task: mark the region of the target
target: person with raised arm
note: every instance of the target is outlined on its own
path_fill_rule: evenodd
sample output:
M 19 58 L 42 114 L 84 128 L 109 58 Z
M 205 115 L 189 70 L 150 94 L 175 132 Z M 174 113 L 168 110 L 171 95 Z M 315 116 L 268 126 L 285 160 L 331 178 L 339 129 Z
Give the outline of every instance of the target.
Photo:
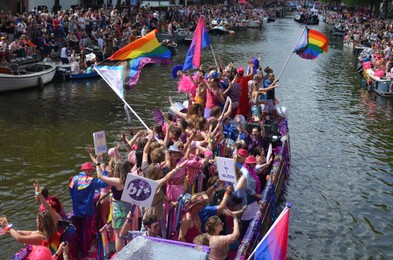
M 93 175 L 96 169 L 92 162 L 87 162 L 82 165 L 79 174 L 70 178 L 68 183 L 70 195 L 71 195 L 73 210 L 73 215 L 72 221 L 76 229 L 77 233 L 80 258 L 88 257 L 88 252 L 91 246 L 92 237 L 91 234 L 91 228 L 95 213 L 95 207 L 94 200 L 95 190 L 106 187 L 108 185 L 99 179 L 94 177 Z M 100 161 L 97 161 L 97 165 L 104 164 Z
M 100 165 L 96 165 L 97 177 L 107 184 L 113 186 L 111 187 L 112 195 L 112 227 L 115 233 L 115 243 L 116 251 L 119 252 L 123 247 L 123 242 L 119 234 L 122 227 L 126 220 L 126 216 L 127 212 L 131 209 L 132 204 L 121 200 L 122 195 L 126 179 L 128 173 L 130 173 L 133 166 L 129 161 L 124 161 L 120 160 L 116 162 L 113 172 L 113 177 L 104 176 L 103 171 L 104 167 Z M 102 154 L 97 155 L 97 161 L 102 161 Z M 116 147 L 115 154 L 116 154 L 120 144 Z

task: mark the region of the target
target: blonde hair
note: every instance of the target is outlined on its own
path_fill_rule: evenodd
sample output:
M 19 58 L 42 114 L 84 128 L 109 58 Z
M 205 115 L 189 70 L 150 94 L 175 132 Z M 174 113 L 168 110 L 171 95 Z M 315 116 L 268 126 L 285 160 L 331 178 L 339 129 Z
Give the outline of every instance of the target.
M 205 225 L 205 229 L 208 235 L 214 235 L 215 231 L 215 229 L 218 223 L 222 221 L 221 220 L 218 216 L 211 216 L 207 221 Z
M 56 227 L 51 215 L 50 214 L 46 209 L 45 211 L 39 212 L 37 215 L 38 222 L 37 227 L 38 230 L 45 235 L 46 238 L 50 245 L 52 240 L 55 236 L 56 232 Z

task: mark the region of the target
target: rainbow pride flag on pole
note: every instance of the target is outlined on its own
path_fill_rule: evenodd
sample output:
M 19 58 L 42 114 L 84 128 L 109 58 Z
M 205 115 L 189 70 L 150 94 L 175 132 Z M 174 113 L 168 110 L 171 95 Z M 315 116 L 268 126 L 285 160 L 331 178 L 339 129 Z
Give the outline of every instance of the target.
M 108 84 L 121 99 L 124 99 L 124 85 L 129 87 L 131 89 L 136 86 L 141 70 L 146 64 L 155 63 L 168 64 L 170 63 L 169 59 L 171 56 L 170 50 L 160 44 L 156 37 L 156 30 L 151 31 L 151 32 L 127 45 L 116 52 L 106 60 L 95 66 L 95 69 L 98 73 Z
M 285 208 L 269 230 L 257 246 L 253 253 L 250 255 L 249 260 L 255 254 L 254 260 L 285 260 L 287 251 L 288 241 L 289 219 L 291 203 L 287 203 Z
M 318 57 L 318 55 L 324 52 L 328 52 L 328 39 L 325 35 L 320 32 L 306 27 L 303 31 L 300 37 L 298 42 L 295 47 L 293 51 L 294 52 L 302 58 L 305 59 L 310 59 L 312 60 Z
M 210 45 L 210 38 L 202 16 L 199 19 L 197 26 L 194 32 L 193 40 L 192 41 L 185 60 L 182 71 L 194 68 L 198 68 L 200 65 L 201 56 L 202 48 L 203 50 L 206 46 Z
M 160 44 L 160 43 L 156 37 L 157 30 L 153 30 L 144 36 L 134 41 L 117 51 L 111 56 L 107 60 L 129 60 L 141 57 L 167 58 L 165 59 L 171 58 L 171 54 L 170 50 Z

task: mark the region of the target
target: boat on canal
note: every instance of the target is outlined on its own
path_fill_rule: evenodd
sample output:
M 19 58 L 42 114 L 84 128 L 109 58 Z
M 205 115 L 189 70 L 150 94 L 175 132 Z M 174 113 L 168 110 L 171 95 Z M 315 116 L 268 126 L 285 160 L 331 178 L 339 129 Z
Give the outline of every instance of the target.
M 319 23 L 319 18 L 318 14 L 311 14 L 297 13 L 294 18 L 294 21 L 302 24 L 311 25 L 318 25 Z
M 9 91 L 19 90 L 24 89 L 35 87 L 42 87 L 46 84 L 52 81 L 55 75 L 56 71 L 56 66 L 52 64 L 36 63 L 37 64 L 32 64 L 20 66 L 17 64 L 12 64 L 7 67 L 0 67 L 0 92 Z
M 76 73 L 72 74 L 72 73 L 68 75 L 69 79 L 72 80 L 81 80 L 88 79 L 99 78 L 99 74 L 95 71 L 89 71 L 91 72 Z
M 363 74 L 362 85 L 363 87 L 370 91 L 372 91 L 379 95 L 383 97 L 389 97 L 389 98 L 393 97 L 393 92 L 390 91 L 390 88 L 391 80 L 386 77 L 380 76 L 376 75 L 374 70 L 370 68 L 363 70 L 362 76 Z
M 266 137 L 270 140 L 272 149 L 273 161 L 270 171 L 270 177 L 265 186 L 262 193 L 263 198 L 260 202 L 260 211 L 257 212 L 250 224 L 244 237 L 236 251 L 236 259 L 247 259 L 258 243 L 260 238 L 264 236 L 272 225 L 283 201 L 283 195 L 286 187 L 290 172 L 290 165 L 291 155 L 287 116 L 285 107 L 277 106 L 277 116 L 273 117 L 275 119 L 267 120 L 264 126 L 265 128 Z M 133 240 L 128 244 L 118 253 L 114 259 L 130 259 L 138 250 L 138 248 L 150 248 L 153 259 L 162 259 L 166 257 L 161 254 L 167 252 L 175 248 L 179 248 L 183 250 L 185 246 L 191 253 L 196 253 L 194 248 L 199 248 L 200 254 L 206 255 L 206 247 L 201 251 L 201 246 L 192 244 L 163 239 L 153 239 L 145 237 L 143 239 Z M 227 155 L 231 156 L 234 149 L 234 141 L 230 139 L 224 139 L 221 144 L 221 148 L 218 155 L 222 156 Z M 101 239 L 104 244 L 99 244 L 99 248 L 105 249 L 98 254 L 108 257 L 113 254 L 104 248 L 111 248 L 108 242 Z M 188 196 L 180 196 L 177 210 L 181 212 L 185 212 L 185 203 L 180 200 Z M 151 249 L 151 245 L 158 243 L 162 250 L 156 249 Z M 98 237 L 105 237 L 105 227 L 99 230 L 103 235 Z M 179 255 L 176 259 L 184 259 L 183 255 Z M 253 127 L 252 123 L 245 127 Z M 191 258 L 194 259 L 204 259 L 202 258 Z
M 170 40 L 177 43 L 183 42 L 185 39 L 185 37 L 189 35 L 189 32 L 186 30 L 182 28 L 178 28 L 174 33 L 174 35 L 171 34 L 167 32 L 163 33 L 157 33 L 156 36 L 159 42 L 163 42 L 165 40 Z

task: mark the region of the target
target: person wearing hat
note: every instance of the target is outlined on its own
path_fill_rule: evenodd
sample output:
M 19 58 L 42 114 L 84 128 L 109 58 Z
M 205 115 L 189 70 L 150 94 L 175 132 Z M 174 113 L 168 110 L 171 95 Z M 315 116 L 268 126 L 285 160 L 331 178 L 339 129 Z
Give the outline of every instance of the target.
M 234 157 L 235 165 L 240 169 L 242 168 L 246 158 L 248 155 L 248 151 L 245 149 L 239 149 Z
M 258 210 L 258 206 L 257 199 L 262 199 L 261 190 L 261 183 L 255 168 L 257 164 L 257 159 L 253 156 L 249 156 L 245 159 L 243 167 L 240 169 L 242 175 L 238 181 L 235 188 L 235 194 L 238 196 L 243 197 L 243 205 L 247 205 L 247 209 L 245 213 L 242 217 L 242 223 L 243 221 L 242 230 L 242 234 L 244 235 L 247 229 L 250 222 L 255 215 Z
M 187 159 L 184 158 L 182 153 L 176 145 L 171 145 L 166 151 L 166 166 L 163 170 L 164 172 L 168 172 L 176 168 L 179 168 L 177 172 L 172 178 L 172 179 L 168 181 L 166 192 L 168 199 L 173 201 L 177 201 L 178 197 L 185 191 L 184 186 L 184 178 L 186 174 L 185 168 L 179 166 Z
M 165 174 L 177 168 L 177 171 L 171 178 L 167 183 L 166 188 L 166 195 L 169 201 L 173 201 L 176 202 L 180 196 L 184 193 L 185 189 L 184 184 L 184 180 L 186 176 L 186 168 L 190 162 L 188 161 L 183 168 L 183 162 L 187 159 L 183 157 L 182 151 L 175 145 L 172 145 L 165 151 L 165 166 L 163 169 L 163 173 Z M 172 206 L 168 204 L 165 204 L 165 211 L 167 214 Z M 166 230 L 170 234 L 173 230 Z M 176 209 L 174 214 L 176 217 Z M 173 220 L 168 220 L 171 221 Z
M 237 70 L 237 79 L 236 83 L 240 84 L 241 88 L 240 98 L 239 102 L 239 106 L 236 114 L 240 114 L 246 117 L 248 116 L 250 109 L 249 103 L 248 86 L 248 82 L 251 78 L 254 72 L 253 65 L 251 61 L 249 62 L 250 66 L 250 72 L 248 75 L 244 76 L 244 71 L 243 67 L 239 67 Z
M 104 188 L 108 185 L 101 180 L 97 179 L 93 175 L 96 169 L 92 162 L 87 162 L 82 164 L 79 174 L 70 178 L 68 183 L 70 195 L 71 195 L 73 211 L 73 223 L 76 228 L 78 240 L 79 252 L 81 253 L 81 257 L 86 257 L 90 248 L 92 239 L 90 230 L 95 215 L 95 211 L 94 197 L 96 189 Z M 102 164 L 100 161 L 98 165 Z
M 187 211 L 181 222 L 180 230 L 178 239 L 181 241 L 191 243 L 193 242 L 194 238 L 202 233 L 202 224 L 201 220 L 199 216 L 200 211 L 205 207 L 207 203 L 209 198 L 207 194 L 203 192 L 203 193 L 194 194 L 190 199 Z

